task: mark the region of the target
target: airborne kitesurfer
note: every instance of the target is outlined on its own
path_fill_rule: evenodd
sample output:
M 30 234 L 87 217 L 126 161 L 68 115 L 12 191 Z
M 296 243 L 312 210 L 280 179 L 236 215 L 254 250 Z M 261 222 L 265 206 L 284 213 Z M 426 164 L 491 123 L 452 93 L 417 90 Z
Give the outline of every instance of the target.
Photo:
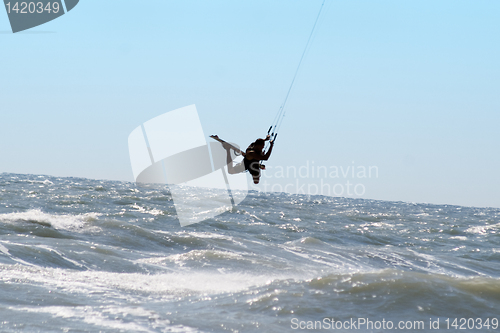
M 266 154 L 263 151 L 265 145 L 265 141 L 270 140 L 270 135 L 267 135 L 265 139 L 260 138 L 248 146 L 245 152 L 240 152 L 244 157 L 243 161 L 233 166 L 230 150 L 232 147 L 231 145 L 225 142 L 221 143 L 226 150 L 227 154 L 227 158 L 228 174 L 235 174 L 243 172 L 247 170 L 252 175 L 254 184 L 258 184 L 260 179 L 261 173 L 261 169 L 264 169 L 264 166 L 260 164 L 260 161 L 268 160 L 271 154 L 274 145 L 274 141 L 270 141 L 270 147 Z M 219 139 L 217 136 L 213 136 L 214 138 Z
M 243 161 L 245 169 L 249 171 L 253 178 L 254 184 L 258 184 L 260 179 L 261 171 L 263 167 L 259 162 L 263 160 L 268 160 L 271 154 L 274 145 L 274 141 L 270 141 L 270 147 L 266 154 L 263 152 L 265 141 L 269 140 L 271 136 L 267 135 L 266 139 L 258 139 L 250 145 L 246 150 Z

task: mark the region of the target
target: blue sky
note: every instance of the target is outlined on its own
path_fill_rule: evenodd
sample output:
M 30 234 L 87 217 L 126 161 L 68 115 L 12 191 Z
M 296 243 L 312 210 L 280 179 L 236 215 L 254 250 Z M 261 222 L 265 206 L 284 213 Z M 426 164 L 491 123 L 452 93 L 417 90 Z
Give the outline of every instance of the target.
M 82 0 L 74 10 L 50 23 L 12 35 L 6 12 L 0 10 L 0 36 L 2 48 L 0 67 L 0 107 L 4 126 L 0 134 L 0 172 L 39 174 L 133 181 L 126 139 L 131 131 L 142 123 L 165 112 L 195 103 L 206 135 L 216 134 L 245 146 L 256 138 L 264 136 L 284 98 L 322 1 L 305 0 L 267 1 L 177 1 L 155 0 L 146 2 Z M 321 21 L 287 104 L 287 112 L 272 159 L 268 162 L 269 174 L 278 167 L 312 165 L 330 167 L 377 166 L 378 177 L 351 180 L 363 183 L 366 198 L 403 201 L 500 207 L 500 158 L 498 154 L 500 111 L 499 89 L 500 85 L 500 1 L 338 1 L 328 0 Z M 267 181 L 285 184 L 293 180 L 273 177 Z M 346 179 L 327 179 L 332 183 Z M 320 179 L 301 180 L 314 183 Z

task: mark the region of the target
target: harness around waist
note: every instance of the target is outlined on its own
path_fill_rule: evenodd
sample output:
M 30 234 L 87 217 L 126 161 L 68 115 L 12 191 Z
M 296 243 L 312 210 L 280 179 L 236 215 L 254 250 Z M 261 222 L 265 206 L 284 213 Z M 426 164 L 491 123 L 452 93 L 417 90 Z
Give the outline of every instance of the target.
M 251 174 L 256 176 L 260 174 L 260 164 L 259 160 L 254 160 L 256 159 L 250 160 L 249 160 L 245 158 L 244 160 L 245 170 L 248 170 Z

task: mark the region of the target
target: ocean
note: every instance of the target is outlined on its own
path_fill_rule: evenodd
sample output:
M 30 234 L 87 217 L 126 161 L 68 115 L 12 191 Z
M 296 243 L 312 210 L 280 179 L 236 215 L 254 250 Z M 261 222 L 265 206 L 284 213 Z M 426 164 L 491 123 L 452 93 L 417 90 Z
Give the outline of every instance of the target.
M 142 188 L 127 182 L 2 173 L 0 177 L 0 332 L 308 332 L 335 331 L 374 332 L 401 331 L 416 332 L 455 331 L 500 332 L 500 209 L 426 204 L 276 193 L 250 192 L 244 201 L 230 211 L 196 224 L 181 228 L 168 187 Z

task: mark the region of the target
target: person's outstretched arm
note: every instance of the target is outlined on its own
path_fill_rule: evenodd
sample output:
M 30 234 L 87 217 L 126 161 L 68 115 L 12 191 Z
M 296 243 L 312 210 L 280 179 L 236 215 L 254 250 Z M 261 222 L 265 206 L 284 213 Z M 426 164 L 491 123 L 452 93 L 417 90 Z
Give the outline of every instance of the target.
M 270 156 L 274 145 L 274 141 L 270 141 L 270 147 L 266 154 L 261 157 L 261 160 L 268 160 L 268 159 Z

